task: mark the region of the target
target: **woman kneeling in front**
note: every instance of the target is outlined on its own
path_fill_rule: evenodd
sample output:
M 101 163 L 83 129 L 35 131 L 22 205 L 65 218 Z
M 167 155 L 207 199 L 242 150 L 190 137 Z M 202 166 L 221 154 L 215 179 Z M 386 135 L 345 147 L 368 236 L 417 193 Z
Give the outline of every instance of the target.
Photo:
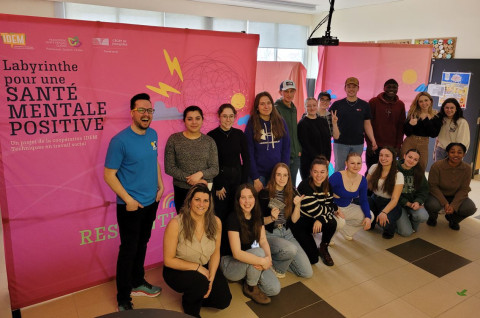
M 196 184 L 188 192 L 180 214 L 171 220 L 167 226 L 164 236 L 164 265 L 163 276 L 166 283 L 174 290 L 182 294 L 182 306 L 185 313 L 199 318 L 201 306 L 223 309 L 229 306 L 231 299 L 228 283 L 222 273 L 218 268 L 220 259 L 221 221 L 214 214 L 212 195 L 205 184 Z

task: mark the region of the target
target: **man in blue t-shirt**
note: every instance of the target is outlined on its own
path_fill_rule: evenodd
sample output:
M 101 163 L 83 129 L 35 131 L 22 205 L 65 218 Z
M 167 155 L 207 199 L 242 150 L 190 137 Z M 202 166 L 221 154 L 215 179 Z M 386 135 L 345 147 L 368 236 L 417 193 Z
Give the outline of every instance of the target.
M 104 177 L 106 183 L 117 195 L 117 218 L 120 237 L 120 247 L 117 262 L 116 278 L 118 310 L 121 311 L 133 309 L 131 295 L 155 297 L 161 293 L 161 288 L 150 284 L 145 280 L 144 264 L 147 247 L 159 202 L 164 190 L 161 174 L 161 170 L 157 159 L 157 133 L 149 127 L 153 117 L 154 110 L 148 94 L 142 93 L 134 96 L 130 102 L 132 124 L 114 136 L 110 142 L 105 160 Z
M 376 151 L 377 147 L 372 128 L 370 107 L 367 102 L 357 97 L 359 89 L 359 82 L 357 78 L 353 77 L 346 78 L 345 86 L 346 98 L 334 102 L 329 111 L 336 112 L 338 119 L 338 125 L 340 133 L 340 137 L 334 140 L 334 148 L 335 171 L 345 170 L 345 162 L 347 155 L 351 152 L 362 154 L 366 135 L 372 143 L 372 149 Z

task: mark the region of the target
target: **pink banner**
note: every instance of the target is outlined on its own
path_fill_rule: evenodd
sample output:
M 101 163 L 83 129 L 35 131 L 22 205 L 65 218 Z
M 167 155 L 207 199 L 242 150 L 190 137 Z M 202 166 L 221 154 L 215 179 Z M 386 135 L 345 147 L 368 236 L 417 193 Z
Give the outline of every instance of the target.
M 240 118 L 246 116 L 253 101 L 258 36 L 237 33 L 202 31 L 4 15 L 0 15 L 0 81 L 0 145 L 1 149 L 0 188 L 2 219 L 4 224 L 7 270 L 12 308 L 18 308 L 107 281 L 114 276 L 119 242 L 118 227 L 116 223 L 115 196 L 103 180 L 103 167 L 107 147 L 111 137 L 130 124 L 129 99 L 138 92 L 149 92 L 156 111 L 152 125 L 159 135 L 159 161 L 163 167 L 164 144 L 169 135 L 183 129 L 181 114 L 184 108 L 193 104 L 202 107 L 206 115 L 203 131 L 207 131 L 218 125 L 216 110 L 220 104 L 230 102 L 239 110 Z M 163 174 L 166 190 L 154 224 L 146 262 L 147 267 L 162 262 L 163 228 L 174 214 L 172 179 Z
M 424 91 L 426 87 L 430 70 L 432 46 L 400 44 L 343 43 L 338 46 L 318 46 L 319 70 L 316 84 L 315 97 L 322 91 L 328 91 L 332 97 L 332 104 L 335 100 L 345 98 L 346 94 L 344 88 L 345 80 L 349 77 L 357 77 L 359 81 L 359 88 L 358 97 L 367 101 L 381 93 L 386 80 L 393 78 L 399 83 L 398 96 L 405 104 L 407 112 L 414 98 L 420 91 Z M 365 171 L 365 166 L 361 171 L 362 175 Z M 334 155 L 332 150 L 332 163 Z
M 315 96 L 322 91 L 330 91 L 332 95 L 332 102 L 345 97 L 344 84 L 348 77 L 357 77 L 360 82 L 358 96 L 367 101 L 382 92 L 385 81 L 391 78 L 395 79 L 399 84 L 398 96 L 405 104 L 408 110 L 412 101 L 419 91 L 423 91 L 426 87 L 430 70 L 432 46 L 426 45 L 358 43 L 340 43 L 339 46 L 318 46 L 319 70 L 316 86 Z

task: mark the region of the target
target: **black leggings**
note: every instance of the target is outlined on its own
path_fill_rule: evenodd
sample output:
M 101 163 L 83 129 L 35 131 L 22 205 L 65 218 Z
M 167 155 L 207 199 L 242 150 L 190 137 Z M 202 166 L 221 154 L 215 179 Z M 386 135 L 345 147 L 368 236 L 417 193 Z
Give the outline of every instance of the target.
M 293 225 L 291 229 L 294 236 L 307 255 L 311 264 L 314 264 L 318 262 L 318 248 L 316 244 L 312 234 L 313 230 L 313 224 L 315 223 L 315 219 L 301 216 L 297 222 Z M 336 231 L 337 223 L 335 219 L 331 219 L 328 223 L 322 222 L 322 230 L 321 228 L 322 236 L 322 243 L 328 244 Z
M 185 313 L 196 317 L 200 317 L 200 311 L 201 307 L 211 307 L 219 309 L 223 309 L 229 306 L 232 297 L 229 288 L 228 283 L 219 267 L 216 273 L 210 294 L 208 298 L 203 298 L 208 290 L 209 282 L 204 275 L 197 271 L 185 271 L 177 270 L 164 266 L 163 275 L 165 282 L 174 290 L 179 293 L 183 293 L 182 300 L 182 306 Z M 207 268 L 207 265 L 203 265 Z

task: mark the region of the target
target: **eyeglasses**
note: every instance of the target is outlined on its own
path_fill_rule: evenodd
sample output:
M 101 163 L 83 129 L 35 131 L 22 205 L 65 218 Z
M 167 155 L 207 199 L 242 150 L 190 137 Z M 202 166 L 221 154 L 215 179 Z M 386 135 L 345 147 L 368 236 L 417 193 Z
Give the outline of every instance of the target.
M 323 102 L 328 102 L 329 104 L 330 100 L 331 99 L 324 99 L 322 98 L 318 101 Z
M 155 110 L 156 109 L 150 108 L 136 108 L 132 109 L 132 111 L 136 111 L 141 114 L 144 114 L 146 112 L 149 114 L 153 114 Z
M 235 115 L 233 114 L 231 115 L 221 115 L 220 117 L 224 119 L 234 119 L 235 117 Z

